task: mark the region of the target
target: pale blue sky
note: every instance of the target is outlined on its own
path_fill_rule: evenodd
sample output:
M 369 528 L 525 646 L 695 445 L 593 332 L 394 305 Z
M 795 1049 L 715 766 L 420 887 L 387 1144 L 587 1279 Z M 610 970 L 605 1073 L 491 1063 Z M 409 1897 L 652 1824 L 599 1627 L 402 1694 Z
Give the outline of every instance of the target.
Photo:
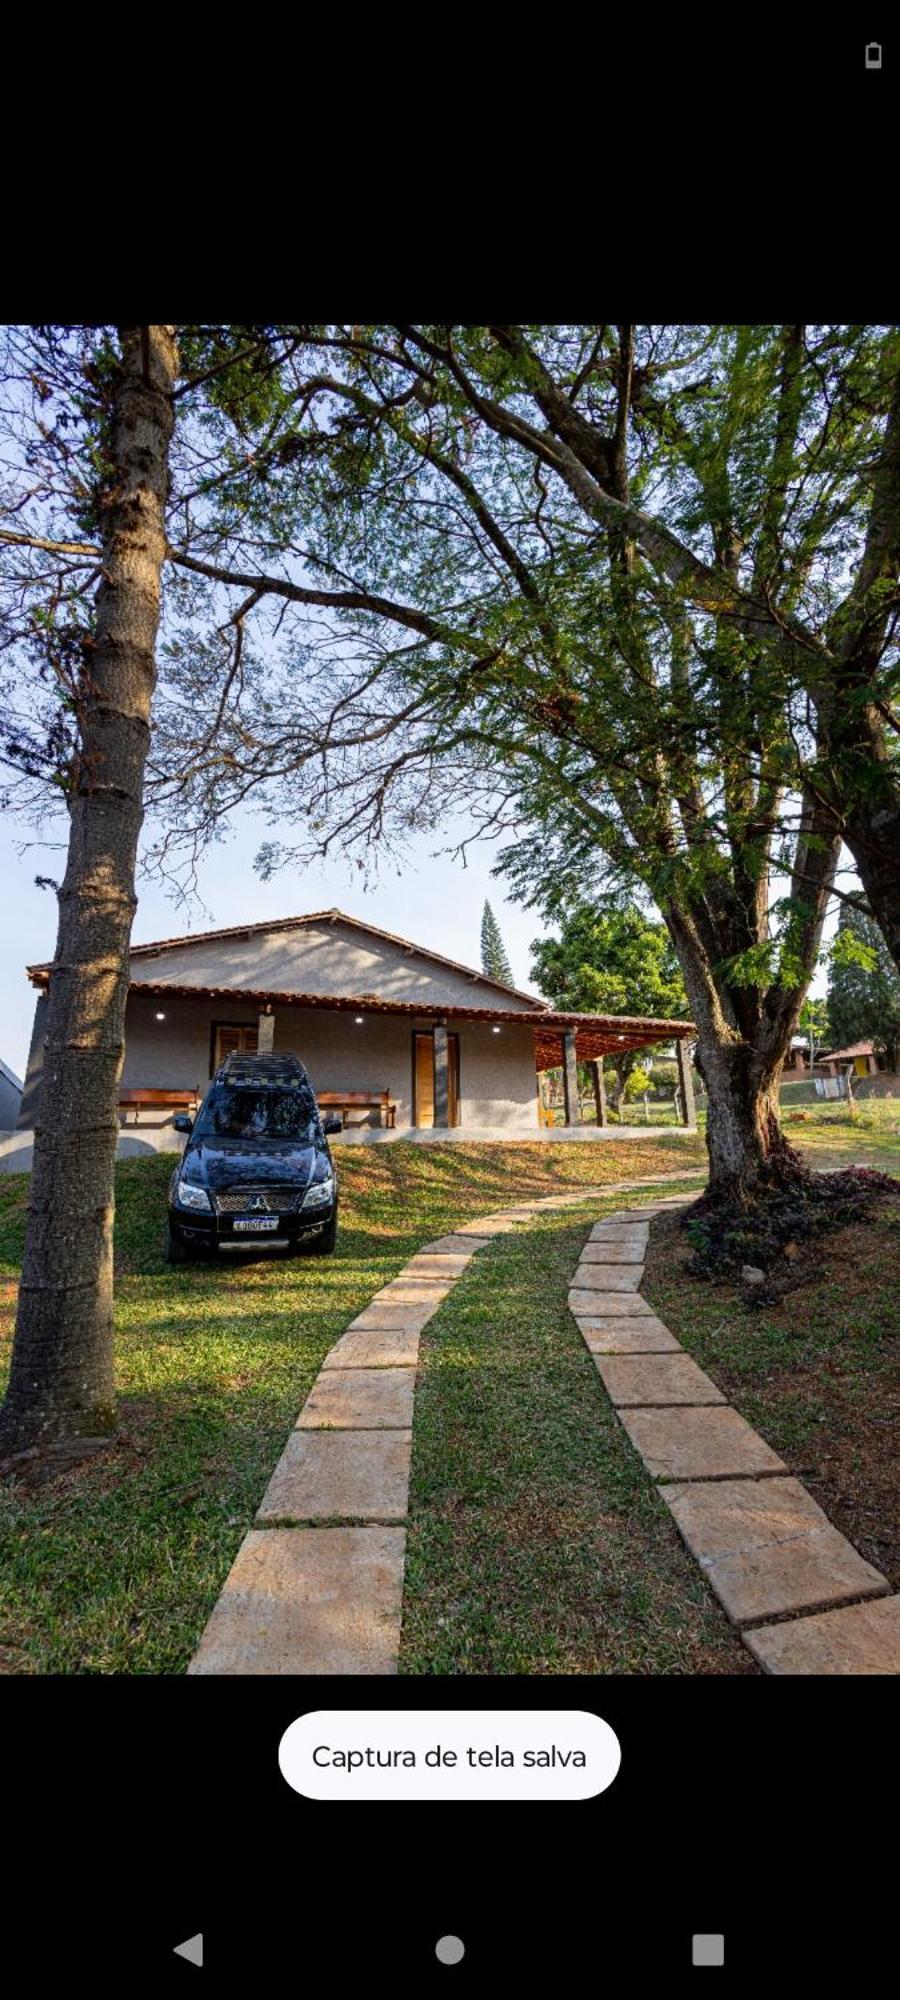
M 384 861 L 379 880 L 366 891 L 358 868 L 341 859 L 300 871 L 287 870 L 263 884 L 251 866 L 260 841 L 273 829 L 245 813 L 230 840 L 211 849 L 202 875 L 202 893 L 210 912 L 178 908 L 156 884 L 139 883 L 139 903 L 133 936 L 135 942 L 336 907 L 477 968 L 480 963 L 480 927 L 485 896 L 491 901 L 507 948 L 515 984 L 533 991 L 529 971 L 529 944 L 542 930 L 539 916 L 506 903 L 489 871 L 500 845 L 471 848 L 467 868 L 445 856 L 430 857 L 439 835 L 419 838 L 400 876 L 395 862 Z M 7 818 L 0 829 L 0 878 L 3 882 L 3 950 L 0 965 L 0 1057 L 22 1078 L 30 1039 L 35 994 L 25 975 L 25 966 L 53 956 L 57 903 L 53 892 L 34 887 L 36 874 L 61 878 L 66 857 L 57 849 L 34 845 L 20 858 L 19 849 L 35 835 Z
M 202 894 L 208 909 L 178 907 L 157 884 L 141 881 L 133 938 L 137 942 L 336 907 L 476 968 L 480 965 L 480 927 L 485 896 L 491 901 L 508 952 L 515 984 L 532 991 L 529 946 L 543 931 L 539 915 L 506 902 L 490 870 L 502 843 L 481 843 L 469 849 L 468 865 L 431 851 L 441 834 L 422 836 L 412 845 L 404 867 L 385 858 L 378 881 L 366 888 L 355 864 L 338 858 L 303 870 L 285 870 L 264 884 L 251 866 L 261 841 L 277 830 L 246 810 L 235 818 L 233 835 L 210 850 L 202 873 Z M 3 882 L 3 951 L 0 960 L 0 1057 L 20 1078 L 24 1075 L 36 996 L 25 975 L 25 965 L 51 958 L 55 942 L 56 900 L 52 892 L 33 886 L 38 873 L 60 879 L 66 862 L 63 851 L 34 843 L 21 855 L 22 845 L 37 838 L 28 828 L 8 818 L 0 826 L 0 878 Z M 811 987 L 814 993 L 824 993 L 827 976 L 819 969 Z M 830 935 L 837 919 L 833 908 L 826 929 Z M 842 876 L 842 887 L 854 885 Z

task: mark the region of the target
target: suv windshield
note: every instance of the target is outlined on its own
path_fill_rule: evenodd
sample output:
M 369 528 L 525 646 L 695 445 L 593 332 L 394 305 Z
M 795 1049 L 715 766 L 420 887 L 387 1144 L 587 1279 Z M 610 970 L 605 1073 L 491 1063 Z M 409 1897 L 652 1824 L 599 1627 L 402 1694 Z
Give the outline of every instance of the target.
M 196 1136 L 244 1139 L 312 1141 L 318 1132 L 318 1116 L 313 1096 L 308 1086 L 276 1087 L 259 1087 L 216 1084 L 208 1095 L 194 1129 Z

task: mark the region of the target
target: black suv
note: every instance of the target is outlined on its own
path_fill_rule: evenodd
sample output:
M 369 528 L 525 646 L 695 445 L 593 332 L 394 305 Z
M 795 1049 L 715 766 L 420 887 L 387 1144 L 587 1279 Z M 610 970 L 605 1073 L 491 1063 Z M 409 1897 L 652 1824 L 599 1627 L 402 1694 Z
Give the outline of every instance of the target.
M 321 1119 L 306 1070 L 297 1057 L 232 1055 L 218 1068 L 195 1121 L 178 1115 L 174 1127 L 191 1135 L 169 1187 L 165 1256 L 170 1263 L 182 1263 L 195 1253 L 262 1245 L 304 1247 L 323 1255 L 335 1249 L 338 1201 L 336 1176 L 326 1134 L 342 1129 L 340 1118 Z

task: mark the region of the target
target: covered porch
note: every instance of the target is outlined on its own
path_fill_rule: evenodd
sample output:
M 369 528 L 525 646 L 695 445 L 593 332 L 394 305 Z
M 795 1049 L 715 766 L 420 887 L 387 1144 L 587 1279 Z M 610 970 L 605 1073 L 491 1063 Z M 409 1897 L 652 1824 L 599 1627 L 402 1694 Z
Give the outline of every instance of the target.
M 696 1106 L 689 1044 L 695 1033 L 693 1024 L 638 1017 L 587 1017 L 555 1015 L 535 1030 L 535 1057 L 538 1076 L 559 1069 L 562 1075 L 565 1134 L 601 1134 L 610 1129 L 603 1066 L 604 1057 L 656 1045 L 674 1045 L 678 1079 L 677 1100 L 679 1122 L 687 1129 L 696 1129 Z M 596 1118 L 596 1125 L 584 1125 L 577 1070 L 579 1062 L 590 1071 Z M 628 1129 L 619 1124 L 614 1128 L 617 1136 L 623 1136 Z M 545 1128 L 548 1137 L 561 1129 L 548 1124 Z M 649 1130 L 646 1120 L 640 1130 Z M 556 1024 L 565 1023 L 557 1033 Z
M 469 1004 L 464 1000 L 386 998 L 372 992 L 322 993 L 263 989 L 222 982 L 133 976 L 127 1004 L 119 1115 L 127 1150 L 171 1150 L 180 1144 L 173 1120 L 180 1111 L 194 1112 L 220 1062 L 231 1052 L 294 1053 L 304 1062 L 323 1112 L 340 1112 L 344 1119 L 343 1143 L 390 1142 L 398 1138 L 450 1140 L 591 1139 L 622 1135 L 628 1128 L 607 1121 L 601 1057 L 612 1051 L 661 1043 L 678 1048 L 683 1123 L 690 1128 L 695 1120 L 687 1044 L 694 1031 L 691 1022 L 562 1013 L 525 1003 Z M 40 1083 L 46 996 L 38 998 L 21 1131 L 34 1122 Z M 564 1088 L 564 1125 L 551 1128 L 541 1122 L 540 1076 L 548 1067 L 560 1069 Z M 597 1120 L 582 1116 L 576 1072 L 579 1061 L 592 1066 Z M 646 1120 L 635 1132 L 652 1129 Z
M 185 1088 L 191 1067 L 198 1073 L 194 1089 L 198 1100 L 219 1063 L 231 1052 L 296 1052 L 307 1066 L 322 1109 L 342 1114 L 344 1143 L 387 1142 L 400 1138 L 593 1140 L 658 1129 L 646 1119 L 632 1128 L 608 1120 L 602 1058 L 626 1049 L 674 1044 L 678 1066 L 680 1122 L 690 1130 L 696 1122 L 689 1048 L 692 1023 L 643 1017 L 580 1015 L 549 1010 L 456 1005 L 430 1011 L 416 1003 L 384 1000 L 374 995 L 334 996 L 191 988 L 141 980 L 131 988 L 127 1029 L 122 1123 L 146 1125 L 157 1113 L 153 1095 Z M 542 1118 L 540 1078 L 550 1068 L 561 1071 L 565 1115 L 562 1125 L 548 1125 Z M 578 1088 L 577 1064 L 587 1065 L 593 1084 L 595 1120 L 584 1116 Z

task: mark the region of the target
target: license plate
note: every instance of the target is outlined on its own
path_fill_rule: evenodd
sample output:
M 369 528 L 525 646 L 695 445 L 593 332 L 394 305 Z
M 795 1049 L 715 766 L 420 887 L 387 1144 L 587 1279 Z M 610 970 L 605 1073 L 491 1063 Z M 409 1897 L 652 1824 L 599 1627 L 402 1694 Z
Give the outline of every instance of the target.
M 233 1226 L 234 1232 L 263 1232 L 276 1230 L 279 1225 L 279 1216 L 268 1216 L 264 1217 L 234 1218 Z

